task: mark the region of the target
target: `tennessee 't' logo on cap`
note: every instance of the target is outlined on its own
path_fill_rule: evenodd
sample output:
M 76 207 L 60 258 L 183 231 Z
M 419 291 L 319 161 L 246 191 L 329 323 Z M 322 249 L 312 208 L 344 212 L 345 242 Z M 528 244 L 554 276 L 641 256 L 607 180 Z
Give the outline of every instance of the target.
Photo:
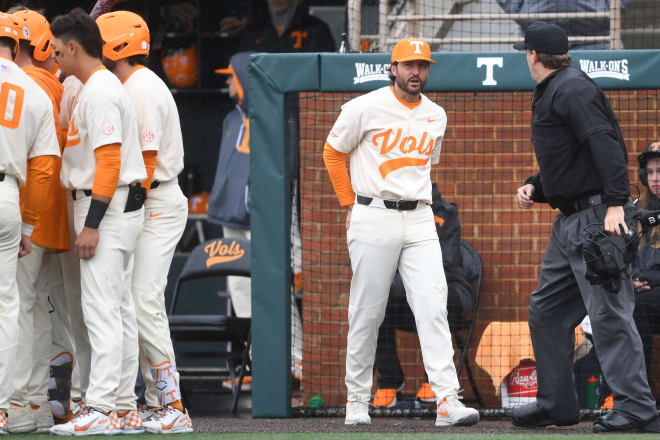
M 412 61 L 426 61 L 433 64 L 437 63 L 431 59 L 431 52 L 429 44 L 422 40 L 415 38 L 407 38 L 398 42 L 393 49 L 390 63 Z

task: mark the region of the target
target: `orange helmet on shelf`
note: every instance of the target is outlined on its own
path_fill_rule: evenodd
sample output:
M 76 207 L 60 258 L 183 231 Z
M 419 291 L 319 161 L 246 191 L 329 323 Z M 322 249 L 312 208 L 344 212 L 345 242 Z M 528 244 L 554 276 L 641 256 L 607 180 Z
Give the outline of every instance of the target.
M 191 195 L 188 201 L 189 214 L 208 214 L 208 205 L 210 194 L 207 192 L 202 192 Z
M 142 17 L 132 12 L 123 10 L 104 14 L 98 17 L 96 21 L 100 31 L 104 43 L 103 50 L 103 55 L 111 61 L 115 61 L 137 55 L 148 55 L 150 47 L 150 36 L 148 26 Z
M 15 12 L 11 14 L 18 23 L 19 29 L 19 38 L 27 40 L 34 49 L 34 59 L 38 61 L 45 61 L 50 57 L 53 49 L 51 42 L 53 37 L 49 23 L 43 15 L 33 10 L 26 9 Z
M 9 38 L 15 42 L 13 53 L 15 57 L 18 52 L 19 40 L 19 31 L 18 24 L 12 16 L 8 14 L 0 13 L 0 37 L 4 37 Z

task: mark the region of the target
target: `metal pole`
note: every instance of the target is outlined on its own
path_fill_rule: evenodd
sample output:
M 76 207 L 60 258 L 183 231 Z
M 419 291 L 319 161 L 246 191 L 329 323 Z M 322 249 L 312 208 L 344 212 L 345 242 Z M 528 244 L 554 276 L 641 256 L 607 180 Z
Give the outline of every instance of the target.
M 349 0 L 347 6 L 348 7 L 347 16 L 349 51 L 360 51 L 361 18 L 361 0 Z

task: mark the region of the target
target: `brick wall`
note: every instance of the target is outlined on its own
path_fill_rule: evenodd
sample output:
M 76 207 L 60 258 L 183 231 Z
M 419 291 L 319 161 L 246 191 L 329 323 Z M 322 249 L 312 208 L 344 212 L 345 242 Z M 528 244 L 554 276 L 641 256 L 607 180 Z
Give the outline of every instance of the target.
M 432 93 L 427 96 L 447 110 L 448 122 L 440 162 L 432 171 L 432 180 L 437 183 L 445 199 L 458 204 L 463 238 L 472 244 L 480 254 L 484 268 L 478 319 L 468 358 L 487 406 L 499 406 L 490 377 L 475 364 L 474 357 L 481 334 L 491 321 L 526 321 L 529 295 L 537 284 L 541 259 L 548 239 L 553 213 L 546 204 L 530 210 L 518 209 L 514 191 L 537 169 L 530 140 L 531 92 L 515 93 Z M 347 326 L 347 309 L 351 270 L 347 251 L 343 211 L 339 207 L 322 160 L 322 148 L 326 137 L 340 110 L 342 104 L 356 95 L 303 93 L 301 98 L 301 226 L 303 241 L 304 399 L 321 394 L 327 406 L 341 406 L 345 402 L 344 369 Z M 631 182 L 636 183 L 636 155 L 653 139 L 659 138 L 660 111 L 657 106 L 657 90 L 613 92 L 607 93 L 620 121 L 628 145 Z M 423 367 L 416 335 L 398 332 L 399 354 L 406 377 L 405 391 L 414 394 L 423 379 Z M 466 397 L 471 397 L 472 391 L 463 372 L 460 383 Z

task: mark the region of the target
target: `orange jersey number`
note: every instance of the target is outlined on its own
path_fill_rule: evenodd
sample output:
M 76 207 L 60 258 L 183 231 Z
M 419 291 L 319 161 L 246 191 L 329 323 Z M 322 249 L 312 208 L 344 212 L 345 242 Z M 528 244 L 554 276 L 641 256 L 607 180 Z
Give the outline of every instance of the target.
M 17 128 L 20 122 L 21 115 L 24 99 L 24 89 L 16 85 L 6 82 L 4 82 L 0 88 L 0 125 L 12 129 Z

